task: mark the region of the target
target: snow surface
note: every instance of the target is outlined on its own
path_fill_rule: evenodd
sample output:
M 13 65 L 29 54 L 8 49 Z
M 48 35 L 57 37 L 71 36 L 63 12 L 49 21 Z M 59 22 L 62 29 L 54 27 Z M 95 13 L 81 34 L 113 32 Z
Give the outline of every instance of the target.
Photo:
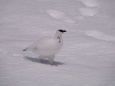
M 85 32 L 87 34 L 85 35 L 91 36 L 95 38 L 100 40 L 111 41 L 115 41 L 115 36 L 112 35 L 108 35 L 100 31 L 96 30 L 89 30 Z
M 115 86 L 115 41 L 115 22 L 114 7 L 115 1 L 113 0 L 70 0 L 14 0 L 1 0 L 0 3 L 0 86 Z M 56 30 L 62 28 L 68 31 L 63 35 L 64 43 L 62 50 L 56 55 L 55 62 L 58 66 L 50 66 L 47 59 L 44 60 L 44 63 L 38 63 L 37 55 L 31 52 L 23 52 L 22 50 L 37 40 L 42 37 L 50 36 L 54 36 Z M 82 14 L 80 11 L 82 8 L 97 9 L 97 13 L 91 16 L 89 11 L 82 10 Z M 83 15 L 89 13 L 89 16 Z
M 85 6 L 90 7 L 97 7 L 99 4 L 97 0 L 80 0 Z
M 70 18 L 62 12 L 57 10 L 48 10 L 47 13 L 52 17 L 59 20 L 69 23 L 75 23 L 75 21 L 74 20 Z
M 98 13 L 98 10 L 93 8 L 88 8 L 84 7 L 86 8 L 81 8 L 79 9 L 80 13 L 84 16 L 93 16 Z

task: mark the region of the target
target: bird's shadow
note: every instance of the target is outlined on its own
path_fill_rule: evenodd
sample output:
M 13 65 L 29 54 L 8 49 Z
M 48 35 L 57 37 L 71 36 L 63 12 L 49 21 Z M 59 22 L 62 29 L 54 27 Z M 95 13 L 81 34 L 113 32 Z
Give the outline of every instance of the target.
M 47 59 L 43 59 L 41 63 L 41 60 L 37 58 L 33 58 L 31 57 L 25 56 L 24 59 L 32 62 L 39 63 L 43 64 L 50 65 L 49 61 Z M 59 65 L 63 65 L 65 63 L 54 61 L 54 65 L 58 66 Z

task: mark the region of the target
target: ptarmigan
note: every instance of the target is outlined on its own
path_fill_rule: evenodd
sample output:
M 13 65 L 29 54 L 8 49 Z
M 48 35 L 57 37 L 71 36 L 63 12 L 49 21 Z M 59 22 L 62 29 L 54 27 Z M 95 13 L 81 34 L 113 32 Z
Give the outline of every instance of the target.
M 63 42 L 62 35 L 65 31 L 66 33 L 66 30 L 61 30 L 61 29 L 57 31 L 54 37 L 50 37 L 42 38 L 30 46 L 23 50 L 23 51 L 30 50 L 34 52 L 35 53 L 39 54 L 39 59 L 42 60 L 44 58 L 48 58 L 49 61 L 51 65 L 53 65 L 55 54 L 62 48 Z

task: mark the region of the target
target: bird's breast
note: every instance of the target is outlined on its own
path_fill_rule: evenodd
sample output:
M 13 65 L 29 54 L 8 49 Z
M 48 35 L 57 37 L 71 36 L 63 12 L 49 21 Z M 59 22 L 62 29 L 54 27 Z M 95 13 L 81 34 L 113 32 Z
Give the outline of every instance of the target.
M 44 38 L 46 39 L 42 39 L 37 46 L 38 49 L 40 54 L 54 54 L 58 52 L 61 48 L 63 43 L 62 42 L 60 43 L 59 44 L 59 40 L 54 38 Z

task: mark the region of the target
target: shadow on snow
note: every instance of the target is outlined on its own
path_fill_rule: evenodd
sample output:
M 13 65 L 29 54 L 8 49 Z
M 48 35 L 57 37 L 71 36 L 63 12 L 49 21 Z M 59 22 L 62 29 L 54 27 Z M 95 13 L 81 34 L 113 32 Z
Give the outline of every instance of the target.
M 36 58 L 32 58 L 32 57 L 25 56 L 24 59 L 25 59 L 32 62 L 39 63 L 43 64 L 50 65 L 49 61 L 45 59 L 43 59 L 41 63 L 40 59 Z M 59 62 L 55 61 L 54 60 L 54 65 L 63 65 L 64 63 Z

